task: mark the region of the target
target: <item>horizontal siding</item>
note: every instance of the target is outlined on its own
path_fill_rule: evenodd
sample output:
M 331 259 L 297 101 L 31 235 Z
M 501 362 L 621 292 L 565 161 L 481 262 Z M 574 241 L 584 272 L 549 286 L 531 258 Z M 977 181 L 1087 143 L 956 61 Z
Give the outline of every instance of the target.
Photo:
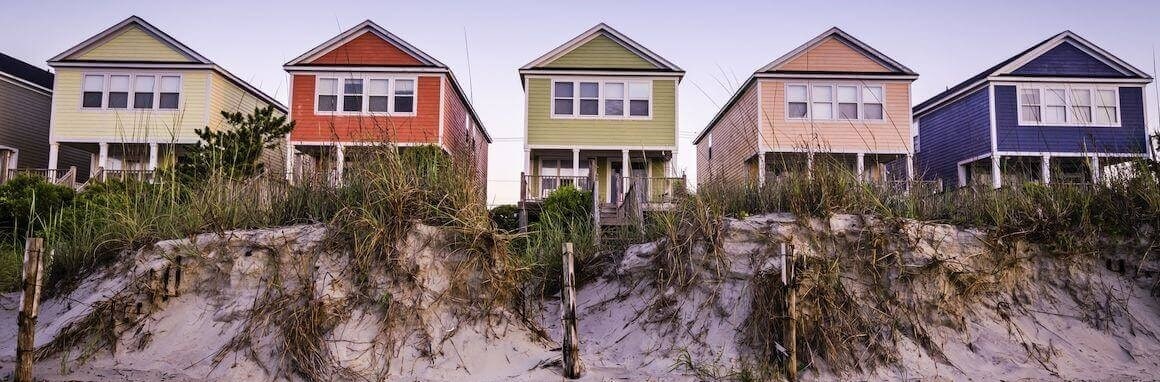
M 631 147 L 650 146 L 676 146 L 676 91 L 677 81 L 668 79 L 652 81 L 653 101 L 653 115 L 651 119 L 551 119 L 551 93 L 550 78 L 528 78 L 528 97 L 527 114 L 528 126 L 526 142 L 532 145 L 607 146 Z
M 989 96 L 988 89 L 985 87 L 964 97 L 925 114 L 918 121 L 921 150 L 917 155 L 917 175 L 930 180 L 941 179 L 949 186 L 958 184 L 957 165 L 959 161 L 991 152 Z
M 1071 43 L 1065 42 L 1043 54 L 1012 72 L 1017 75 L 1044 75 L 1070 77 L 1127 77 L 1112 67 L 1086 53 Z
M 0 79 L 0 146 L 10 147 L 19 150 L 17 168 L 49 168 L 48 160 L 51 95 Z M 75 166 L 79 169 L 87 169 L 89 155 L 83 151 L 61 146 L 58 158 L 60 169 Z
M 774 70 L 801 71 L 864 72 L 890 72 L 890 70 L 867 57 L 863 54 L 844 43 L 833 37 L 828 37 L 817 45 L 778 67 Z
M 608 37 L 602 34 L 543 66 L 549 68 L 613 68 L 636 69 L 656 69 L 657 67 Z
M 176 62 L 191 62 L 191 60 L 181 53 L 157 39 L 137 26 L 129 26 L 103 43 L 84 52 L 74 58 L 84 60 L 119 61 L 153 61 Z
M 758 152 L 759 147 L 756 141 L 758 121 L 758 86 L 751 86 L 724 115 L 716 124 L 710 127 L 711 138 L 703 139 L 697 146 L 697 160 L 698 182 L 702 184 L 708 182 L 724 180 L 733 181 L 745 181 L 748 177 L 746 162 Z M 709 144 L 712 140 L 712 159 L 709 158 Z
M 1020 125 L 1018 119 L 1018 107 L 1015 86 L 995 86 L 996 108 L 996 125 L 997 143 L 1000 151 L 1064 152 L 1133 153 L 1146 153 L 1147 145 L 1144 118 L 1143 98 L 1141 87 L 1119 87 L 1122 127 L 1058 126 L 1028 126 Z
M 764 146 L 771 151 L 800 151 L 805 147 L 811 147 L 818 151 L 885 153 L 911 152 L 912 143 L 910 136 L 911 117 L 910 108 L 910 81 L 882 81 L 886 97 L 884 121 L 790 120 L 786 118 L 785 82 L 778 80 L 760 80 L 763 121 L 762 136 Z M 834 83 L 831 81 L 814 81 L 809 83 Z M 862 84 L 876 84 L 872 81 L 863 81 Z M 806 81 L 789 81 L 793 83 L 806 83 Z
M 338 47 L 315 60 L 310 64 L 337 65 L 380 65 L 415 66 L 422 65 L 420 61 L 373 33 L 367 32 Z
M 339 116 L 315 114 L 315 93 L 316 81 L 314 75 L 294 74 L 293 79 L 293 93 L 291 101 L 291 115 L 296 124 L 295 128 L 291 135 L 293 141 L 308 141 L 320 143 L 342 141 L 358 141 L 439 144 L 440 86 L 441 77 L 437 75 L 419 77 L 416 92 L 416 116 Z
M 239 112 L 246 114 L 253 112 L 255 108 L 263 108 L 271 105 L 256 95 L 240 87 L 221 74 L 212 72 L 209 121 L 208 126 L 212 128 L 222 128 L 227 126 L 221 112 Z M 282 114 L 278 110 L 275 114 Z
M 197 140 L 194 130 L 206 126 L 208 101 L 206 92 L 209 86 L 210 71 L 203 69 L 176 71 L 182 75 L 181 105 L 176 111 L 142 110 L 90 110 L 81 108 L 81 86 L 84 69 L 72 68 L 57 68 L 53 101 L 55 110 L 55 118 L 52 135 L 57 141 L 92 142 L 142 142 L 146 141 L 191 143 Z M 131 71 L 127 73 L 149 73 L 152 71 Z M 108 72 L 93 70 L 94 74 Z M 173 73 L 173 70 L 158 73 Z

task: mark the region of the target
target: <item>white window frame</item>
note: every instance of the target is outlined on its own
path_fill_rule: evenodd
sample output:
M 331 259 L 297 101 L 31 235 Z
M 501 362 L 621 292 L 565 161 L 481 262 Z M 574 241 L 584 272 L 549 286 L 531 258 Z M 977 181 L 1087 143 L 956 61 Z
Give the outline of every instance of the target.
M 831 121 L 841 123 L 857 122 L 864 123 L 887 123 L 887 88 L 885 83 L 873 82 L 864 83 L 860 82 L 826 81 L 797 81 L 784 83 L 783 104 L 784 120 L 788 122 L 815 121 Z M 857 87 L 858 117 L 853 119 L 841 119 L 839 111 L 839 98 L 837 92 L 839 86 Z M 815 86 L 828 86 L 831 90 L 831 118 L 815 119 L 813 112 L 813 91 Z M 798 118 L 790 116 L 789 105 L 789 89 L 793 86 L 801 86 L 806 88 L 806 113 L 805 117 Z M 883 118 L 879 119 L 866 118 L 865 112 L 867 103 L 864 97 L 865 88 L 870 87 L 882 89 L 882 99 L 878 102 L 870 102 L 880 104 L 883 108 Z
M 1022 83 L 1016 84 L 1015 97 L 1017 116 L 1017 122 L 1019 126 L 1049 126 L 1072 127 L 1123 127 L 1122 108 L 1120 101 L 1119 86 L 1108 84 L 1079 84 L 1057 83 Z M 1047 89 L 1065 89 L 1066 118 L 1065 122 L 1046 122 L 1046 99 Z M 1113 91 L 1114 97 L 1116 114 L 1114 123 L 1096 123 L 1096 114 L 1099 107 L 1097 100 L 1099 91 Z M 1021 95 L 1024 90 L 1037 90 L 1040 94 L 1041 121 L 1037 122 L 1025 120 L 1023 113 L 1023 105 L 1021 99 Z M 1073 90 L 1089 90 L 1091 95 L 1091 122 L 1080 122 L 1076 120 L 1073 108 Z
M 419 104 L 419 76 L 368 74 L 347 74 L 333 75 L 329 73 L 314 74 L 315 78 L 313 101 L 315 115 L 330 116 L 387 116 L 412 117 L 417 115 Z M 377 111 L 373 112 L 369 111 L 370 99 L 370 80 L 388 80 L 387 96 L 388 100 L 388 112 Z M 413 99 L 412 112 L 395 112 L 395 92 L 396 80 L 411 80 L 414 85 L 414 89 L 411 95 Z M 345 99 L 345 81 L 349 79 L 358 79 L 363 81 L 362 103 L 360 111 L 343 111 Z M 323 95 L 319 91 L 322 79 L 334 79 L 338 81 L 336 111 L 319 110 L 318 96 Z
M 81 72 L 81 85 L 77 109 L 81 111 L 116 111 L 121 112 L 144 111 L 173 113 L 181 111 L 184 98 L 184 77 L 182 73 L 168 72 L 107 71 L 103 72 Z M 130 81 L 127 104 L 125 108 L 108 108 L 112 76 L 129 76 Z M 101 107 L 84 107 L 84 92 L 83 81 L 86 76 L 101 76 L 103 82 Z M 149 108 L 135 108 L 136 81 L 137 77 L 154 77 L 153 96 L 153 105 Z M 178 77 L 178 108 L 160 108 L 161 79 L 165 77 Z
M 655 87 L 652 79 L 642 78 L 601 78 L 579 77 L 558 77 L 549 79 L 549 89 L 550 97 L 549 118 L 554 119 L 591 119 L 614 120 L 652 120 L 655 114 Z M 580 86 L 581 82 L 590 83 L 598 83 L 598 115 L 580 115 Z M 619 83 L 624 85 L 623 98 L 619 99 L 623 102 L 623 115 L 607 115 L 605 107 L 605 87 L 607 83 Z M 572 97 L 573 109 L 571 114 L 557 114 L 555 102 L 557 97 L 555 84 L 568 81 L 573 84 L 573 92 Z M 647 99 L 649 103 L 648 116 L 632 116 L 630 110 L 632 100 L 647 100 L 642 98 L 631 98 L 630 89 L 633 84 L 649 86 L 649 95 Z

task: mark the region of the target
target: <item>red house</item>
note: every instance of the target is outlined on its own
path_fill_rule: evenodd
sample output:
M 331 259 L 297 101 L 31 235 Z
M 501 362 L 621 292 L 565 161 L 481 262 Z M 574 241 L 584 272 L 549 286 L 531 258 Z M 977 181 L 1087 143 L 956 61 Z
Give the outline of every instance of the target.
M 284 65 L 291 78 L 290 114 L 296 125 L 290 136 L 286 160 L 288 165 L 287 178 L 291 180 L 314 174 L 328 174 L 340 180 L 346 162 L 370 146 L 391 144 L 402 148 L 426 145 L 438 146 L 454 158 L 474 165 L 481 187 L 486 184 L 488 144 L 492 141 L 452 72 L 447 66 L 371 21 L 367 20 L 312 49 Z M 295 155 L 309 156 L 311 160 L 296 160 Z

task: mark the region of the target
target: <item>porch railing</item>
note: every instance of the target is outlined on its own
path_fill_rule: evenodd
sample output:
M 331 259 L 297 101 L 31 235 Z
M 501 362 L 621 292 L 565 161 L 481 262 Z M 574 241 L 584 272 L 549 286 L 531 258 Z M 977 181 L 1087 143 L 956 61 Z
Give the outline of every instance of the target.
M 559 188 L 571 185 L 582 191 L 592 191 L 594 183 L 590 176 L 540 176 L 523 174 L 521 181 L 522 185 L 521 190 L 521 200 L 526 201 L 538 201 L 543 199 Z
M 626 178 L 626 182 L 631 186 L 638 195 L 640 202 L 644 204 L 664 204 L 673 203 L 679 197 L 687 194 L 686 181 L 686 177 L 634 177 L 632 178 Z
M 25 168 L 9 169 L 4 175 L 3 181 L 9 180 L 19 175 L 26 175 L 45 179 L 52 183 L 71 187 L 75 187 L 76 181 L 76 167 L 70 167 L 67 169 L 53 169 L 31 168 Z
M 155 171 L 151 170 L 117 170 L 101 169 L 99 172 L 99 177 L 100 181 L 117 180 L 123 181 L 132 180 L 145 182 L 149 182 L 153 181 Z

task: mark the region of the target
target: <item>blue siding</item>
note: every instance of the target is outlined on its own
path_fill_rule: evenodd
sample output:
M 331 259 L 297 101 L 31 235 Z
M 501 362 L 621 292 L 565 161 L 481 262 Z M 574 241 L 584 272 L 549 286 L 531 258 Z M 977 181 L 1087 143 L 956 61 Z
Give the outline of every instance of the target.
M 1016 86 L 995 86 L 996 106 L 996 124 L 997 144 L 1000 151 L 1061 152 L 1144 153 L 1146 145 L 1142 88 L 1138 87 L 1119 87 L 1122 127 L 1048 126 L 1027 126 L 1019 125 L 1018 118 L 1016 91 Z
M 982 88 L 967 96 L 922 115 L 918 120 L 919 130 L 920 151 L 917 156 L 919 174 L 928 179 L 942 179 L 947 187 L 957 186 L 957 165 L 958 161 L 990 152 L 990 129 L 989 96 L 987 88 Z
M 1084 77 L 1127 77 L 1116 69 L 1093 57 L 1072 44 L 1065 42 L 1047 52 L 1021 67 L 1010 73 L 1014 75 Z

